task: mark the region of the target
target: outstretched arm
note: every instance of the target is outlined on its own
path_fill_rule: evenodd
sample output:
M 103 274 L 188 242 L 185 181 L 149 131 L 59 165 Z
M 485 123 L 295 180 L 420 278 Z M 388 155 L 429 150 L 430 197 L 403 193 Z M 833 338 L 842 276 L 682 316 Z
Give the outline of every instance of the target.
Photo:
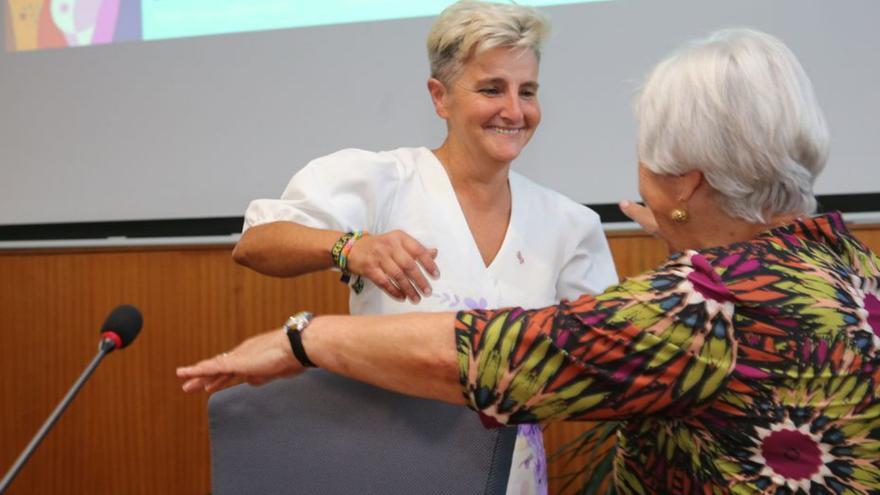
M 393 316 L 328 316 L 315 318 L 303 334 L 303 345 L 310 359 L 320 367 L 344 376 L 409 395 L 459 404 L 465 404 L 459 377 L 459 367 L 454 334 L 455 315 L 451 313 L 413 313 Z M 300 374 L 305 370 L 292 354 L 289 341 L 281 330 L 273 330 L 247 340 L 229 352 L 177 370 L 177 376 L 185 380 L 183 390 L 189 392 L 203 390 L 212 392 L 240 380 L 259 385 L 272 379 Z
M 357 317 L 336 316 L 316 318 L 303 334 L 303 345 L 310 359 L 329 371 L 401 393 L 466 405 L 480 412 L 486 421 L 502 424 L 530 423 L 560 419 L 604 420 L 659 415 L 686 415 L 710 403 L 723 388 L 735 364 L 736 342 L 733 336 L 733 297 L 704 258 L 696 253 L 683 253 L 659 269 L 628 280 L 600 295 L 537 310 L 513 309 L 451 313 L 435 313 Z M 303 372 L 284 334 L 277 329 L 248 340 L 229 353 L 177 370 L 185 391 L 220 389 L 235 377 L 254 384 Z

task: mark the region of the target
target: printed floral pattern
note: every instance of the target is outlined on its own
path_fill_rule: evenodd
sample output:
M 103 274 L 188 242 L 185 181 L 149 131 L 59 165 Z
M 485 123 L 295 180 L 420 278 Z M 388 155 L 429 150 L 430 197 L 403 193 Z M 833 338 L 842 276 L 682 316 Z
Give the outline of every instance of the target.
M 456 334 L 463 391 L 468 402 L 490 424 L 534 423 L 552 420 L 622 420 L 614 462 L 617 493 L 662 494 L 880 494 L 880 259 L 848 233 L 839 214 L 828 214 L 769 231 L 746 243 L 675 254 L 656 270 L 628 279 L 598 296 L 533 311 L 511 310 L 459 312 Z
M 467 309 L 471 310 L 478 309 L 488 309 L 488 301 L 483 297 L 463 297 L 457 294 L 452 294 L 445 292 L 433 294 L 432 296 L 440 301 L 440 304 L 444 305 L 451 309 Z

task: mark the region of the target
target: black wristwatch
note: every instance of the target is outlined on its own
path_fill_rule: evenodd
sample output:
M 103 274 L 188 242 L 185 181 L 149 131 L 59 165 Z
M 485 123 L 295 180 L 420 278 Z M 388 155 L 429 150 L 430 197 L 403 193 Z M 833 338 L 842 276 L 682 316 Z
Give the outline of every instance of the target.
M 302 343 L 302 333 L 308 326 L 314 317 L 313 313 L 305 311 L 301 311 L 290 317 L 283 325 L 283 329 L 289 340 L 294 355 L 301 364 L 306 367 L 317 367 L 308 357 Z

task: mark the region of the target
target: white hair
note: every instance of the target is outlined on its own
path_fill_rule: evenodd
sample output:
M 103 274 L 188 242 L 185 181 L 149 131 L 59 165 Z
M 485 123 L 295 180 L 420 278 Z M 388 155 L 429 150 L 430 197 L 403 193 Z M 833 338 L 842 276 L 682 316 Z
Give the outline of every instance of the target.
M 638 122 L 638 155 L 643 164 L 655 173 L 673 175 L 697 169 L 720 195 L 721 208 L 729 215 L 757 223 L 766 223 L 770 217 L 780 214 L 811 214 L 817 208 L 812 186 L 827 161 L 829 142 L 828 130 L 810 81 L 794 54 L 779 40 L 767 34 L 749 29 L 731 29 L 716 32 L 706 39 L 693 42 L 656 65 L 636 98 L 635 111 Z
M 549 23 L 543 15 L 534 8 L 512 4 L 501 4 L 482 1 L 462 0 L 446 8 L 438 17 L 430 30 L 427 40 L 427 46 L 432 76 L 447 85 L 460 75 L 463 64 L 472 57 L 484 51 L 499 47 L 520 48 L 529 48 L 540 60 L 540 48 L 549 31 Z

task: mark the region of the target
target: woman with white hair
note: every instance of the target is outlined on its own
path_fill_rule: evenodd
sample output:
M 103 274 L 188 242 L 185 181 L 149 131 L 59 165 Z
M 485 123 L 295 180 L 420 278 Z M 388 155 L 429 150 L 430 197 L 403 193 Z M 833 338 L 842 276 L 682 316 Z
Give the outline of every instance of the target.
M 447 122 L 447 135 L 438 149 L 404 148 L 379 153 L 348 149 L 314 160 L 293 177 L 280 200 L 254 200 L 247 210 L 244 233 L 233 254 L 236 261 L 268 275 L 289 276 L 335 267 L 342 271 L 344 280 L 351 283 L 350 310 L 353 314 L 387 314 L 420 310 L 441 311 L 508 306 L 540 307 L 585 293 L 597 293 L 618 280 L 598 216 L 589 209 L 510 170 L 511 165 L 532 137 L 542 117 L 538 97 L 538 65 L 541 44 L 550 26 L 535 8 L 466 0 L 449 6 L 437 19 L 427 38 L 431 75 L 427 85 L 437 114 Z M 541 430 L 536 425 L 521 426 L 513 455 L 509 493 L 546 493 L 546 471 Z
M 717 230 L 718 220 L 734 219 L 748 231 L 774 224 L 773 216 L 811 213 L 817 208 L 812 185 L 826 163 L 828 151 L 828 130 L 808 78 L 790 50 L 779 40 L 755 31 L 730 30 L 719 32 L 709 39 L 693 45 L 657 65 L 637 99 L 635 111 L 639 127 L 638 151 L 643 199 L 648 200 L 644 186 L 655 177 L 699 176 L 713 191 L 720 218 L 695 217 L 689 222 L 677 221 L 669 215 L 659 215 L 659 222 L 667 224 L 659 231 L 674 250 L 701 245 L 680 238 L 683 224 L 700 235 Z M 636 217 L 653 232 L 658 232 L 654 221 L 632 203 L 625 203 L 624 212 Z M 710 245 L 726 244 L 725 238 L 708 241 Z M 737 239 L 743 234 L 731 233 Z
M 319 317 L 301 334 L 303 350 L 320 367 L 401 392 L 469 406 L 492 424 L 515 424 L 567 420 L 621 420 L 614 469 L 616 492 L 647 494 L 719 493 L 810 494 L 880 494 L 880 258 L 850 234 L 838 213 L 812 216 L 815 203 L 811 185 L 826 163 L 829 135 L 810 83 L 794 55 L 777 38 L 750 30 L 731 30 L 691 44 L 656 66 L 637 99 L 640 192 L 646 208 L 628 202 L 623 208 L 665 239 L 674 253 L 657 268 L 628 279 L 602 293 L 538 310 L 510 309 L 385 317 Z M 198 390 L 229 373 L 250 381 L 295 375 L 307 369 L 295 358 L 283 334 L 275 330 L 245 341 L 225 359 L 212 358 L 178 371 L 186 391 Z

